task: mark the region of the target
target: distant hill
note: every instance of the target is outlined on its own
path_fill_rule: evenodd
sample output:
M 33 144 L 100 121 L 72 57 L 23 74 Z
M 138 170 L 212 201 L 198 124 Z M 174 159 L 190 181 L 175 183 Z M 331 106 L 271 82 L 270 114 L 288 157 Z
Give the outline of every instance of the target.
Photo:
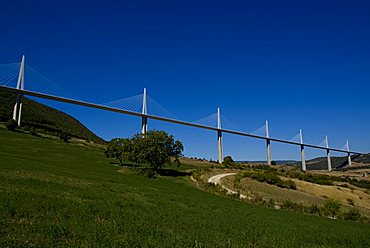
M 24 129 L 35 128 L 36 130 L 46 134 L 57 135 L 64 132 L 73 137 L 91 141 L 95 143 L 102 143 L 106 142 L 91 131 L 76 119 L 69 115 L 53 108 L 24 97 L 23 101 L 22 118 L 22 126 Z M 12 118 L 13 109 L 15 101 L 16 94 L 4 90 L 0 90 L 0 121 L 4 122 Z
M 314 170 L 323 170 L 327 169 L 327 158 L 325 157 L 320 157 L 314 159 L 308 160 L 306 161 L 307 169 Z M 348 161 L 347 156 L 342 156 L 344 157 L 331 157 L 331 162 L 333 170 L 334 169 L 341 169 L 347 166 L 348 166 Z M 366 164 L 370 164 L 370 154 L 366 154 L 362 155 L 352 155 L 352 162 L 359 163 L 366 165 Z M 293 165 L 300 168 L 301 166 L 301 162 L 299 161 Z
M 319 158 L 309 159 L 311 160 L 306 160 L 306 163 L 307 169 L 312 170 L 323 170 L 327 169 L 327 158 L 325 157 L 317 157 Z M 344 157 L 331 157 L 332 168 L 335 169 L 340 169 L 345 168 L 348 164 L 347 156 L 342 156 Z M 369 154 L 359 155 L 352 155 L 352 162 L 366 165 L 370 165 L 370 152 Z M 275 161 L 277 165 L 290 165 L 299 168 L 301 168 L 301 161 L 291 160 L 279 160 Z M 235 162 L 240 163 L 259 164 L 268 163 L 265 161 L 237 161 Z

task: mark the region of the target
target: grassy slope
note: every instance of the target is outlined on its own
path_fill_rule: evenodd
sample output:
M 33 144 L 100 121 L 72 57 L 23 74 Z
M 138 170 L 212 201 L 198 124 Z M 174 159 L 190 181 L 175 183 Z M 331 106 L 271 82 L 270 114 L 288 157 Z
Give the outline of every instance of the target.
M 240 201 L 213 195 L 199 190 L 192 186 L 187 178 L 182 177 L 151 180 L 141 176 L 117 174 L 118 167 L 109 164 L 100 152 L 86 147 L 0 130 L 0 247 L 17 246 L 89 246 L 168 247 L 245 247 L 257 245 L 261 247 L 367 247 L 370 242 L 370 226 L 359 223 L 333 220 L 264 208 L 244 203 Z
M 69 134 L 74 137 L 90 140 L 97 143 L 103 143 L 103 140 L 92 132 L 76 119 L 60 111 L 37 102 L 28 98 L 24 98 L 23 101 L 22 122 L 22 126 L 34 127 L 38 129 L 46 130 L 52 133 L 57 133 L 64 132 Z M 12 114 L 16 95 L 4 90 L 0 90 L 0 121 L 6 121 L 12 118 Z

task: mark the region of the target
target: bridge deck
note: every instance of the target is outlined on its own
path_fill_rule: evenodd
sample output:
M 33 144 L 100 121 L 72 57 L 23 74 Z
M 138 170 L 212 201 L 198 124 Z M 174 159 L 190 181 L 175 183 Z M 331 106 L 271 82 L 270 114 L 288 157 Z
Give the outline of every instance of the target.
M 6 86 L 1 86 L 0 84 L 0 89 L 2 89 L 17 93 L 51 100 L 73 104 L 102 110 L 125 114 L 135 116 L 142 117 L 144 116 L 150 119 L 152 119 L 172 123 L 194 127 L 199 128 L 216 131 L 221 131 L 225 133 L 228 133 L 241 136 L 245 136 L 258 139 L 274 141 L 275 142 L 283 143 L 325 150 L 355 154 L 363 154 L 355 151 L 349 151 L 340 149 L 332 148 L 304 143 L 302 145 L 301 143 L 292 141 L 275 138 L 268 137 L 243 132 L 225 129 L 220 129 L 195 123 L 170 118 L 135 112 L 93 103 L 82 101 L 50 95 L 31 91 L 23 90 L 18 89 Z

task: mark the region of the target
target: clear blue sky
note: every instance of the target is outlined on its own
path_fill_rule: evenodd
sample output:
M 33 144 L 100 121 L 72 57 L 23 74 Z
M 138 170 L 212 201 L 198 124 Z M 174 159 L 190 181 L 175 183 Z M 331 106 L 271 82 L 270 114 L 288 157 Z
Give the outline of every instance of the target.
M 218 105 L 225 116 L 243 131 L 252 131 L 263 125 L 267 118 L 270 122 L 271 136 L 290 139 L 302 128 L 306 142 L 317 144 L 328 134 L 332 146 L 340 148 L 348 137 L 353 150 L 368 152 L 370 147 L 370 96 L 370 2 L 365 0 L 339 1 L 201 1 L 71 1 L 58 1 L 1 1 L 0 6 L 0 63 L 19 61 L 22 53 L 26 55 L 27 63 L 47 75 L 60 85 L 82 99 L 99 103 L 139 94 L 146 86 L 150 95 L 178 117 L 185 120 L 195 120 L 215 112 Z M 81 107 L 48 102 L 82 121 L 87 127 L 105 139 L 128 136 L 140 131 L 140 119 Z M 149 128 L 163 129 L 173 134 L 185 143 L 185 155 L 217 159 L 216 133 L 185 127 L 149 121 Z M 230 155 L 239 160 L 256 160 L 265 159 L 264 142 L 241 137 L 224 135 L 224 155 Z M 299 159 L 299 148 L 272 143 L 272 159 Z M 308 149 L 307 157 L 323 155 L 323 153 Z

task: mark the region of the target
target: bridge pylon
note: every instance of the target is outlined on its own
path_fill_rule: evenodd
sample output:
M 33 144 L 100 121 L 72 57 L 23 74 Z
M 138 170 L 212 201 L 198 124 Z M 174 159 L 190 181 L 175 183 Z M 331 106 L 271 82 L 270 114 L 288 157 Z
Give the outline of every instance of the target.
M 147 132 L 147 103 L 147 99 L 146 88 L 144 88 L 143 95 L 142 113 L 142 121 L 141 132 L 143 136 L 145 136 Z
M 347 154 L 348 162 L 348 166 L 352 166 L 351 155 L 349 145 L 349 141 L 347 140 L 346 144 L 348 153 Z
M 217 130 L 218 136 L 218 161 L 221 165 L 223 161 L 223 155 L 222 138 L 221 123 L 221 119 L 220 108 L 218 108 L 217 111 L 217 124 L 218 132 Z
M 300 129 L 300 135 L 301 151 L 301 156 L 302 170 L 305 171 L 306 171 L 306 163 L 305 158 L 303 138 L 302 129 Z
M 22 93 L 18 93 L 16 97 L 16 101 L 14 106 L 13 115 L 13 121 L 14 119 L 19 127 L 21 124 L 22 105 L 22 101 L 23 95 Z M 24 90 L 24 73 L 25 61 L 25 57 L 23 54 L 20 66 L 20 70 L 18 76 L 17 84 L 16 88 L 22 90 Z
M 266 141 L 267 157 L 267 161 L 268 165 L 271 165 L 271 143 L 269 137 L 269 131 L 268 122 L 266 119 L 266 126 L 265 124 L 266 132 Z
M 330 152 L 328 140 L 328 139 L 327 135 L 325 138 L 326 146 L 327 150 L 326 148 L 327 160 L 328 170 L 329 172 L 332 171 L 332 167 L 331 162 Z

